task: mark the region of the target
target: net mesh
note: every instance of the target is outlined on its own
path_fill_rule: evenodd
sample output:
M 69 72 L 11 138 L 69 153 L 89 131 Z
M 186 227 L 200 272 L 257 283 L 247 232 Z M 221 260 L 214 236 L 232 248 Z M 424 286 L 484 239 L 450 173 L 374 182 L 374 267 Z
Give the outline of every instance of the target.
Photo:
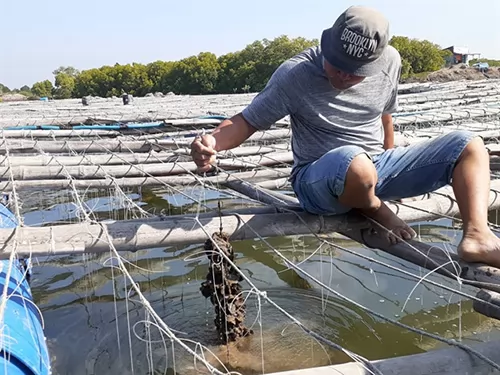
M 441 251 L 449 260 L 434 270 L 419 268 L 379 250 L 368 249 L 342 235 L 295 232 L 286 222 L 276 224 L 276 236 L 263 236 L 255 224 L 262 215 L 279 211 L 304 227 L 308 225 L 293 206 L 265 204 L 232 188 L 229 182 L 245 184 L 264 193 L 261 198 L 288 204 L 293 194 L 287 179 L 293 162 L 288 117 L 269 130 L 257 133 L 241 146 L 218 155 L 217 175 L 198 176 L 188 153 L 193 136 L 214 129 L 224 117 L 240 112 L 253 98 L 253 94 L 190 97 L 136 98 L 125 107 L 119 99 L 93 98 L 86 107 L 78 100 L 0 104 L 0 125 L 7 129 L 2 130 L 1 185 L 5 203 L 17 218 L 20 227 L 72 233 L 75 223 L 99 230 L 99 246 L 86 246 L 91 242 L 84 235 L 75 235 L 70 247 L 54 237 L 20 237 L 23 232 L 15 231 L 8 252 L 4 251 L 7 281 L 17 260 L 27 260 L 40 280 L 49 272 L 54 276 L 50 283 L 33 280 L 36 304 L 48 312 L 65 289 L 57 284 L 71 284 L 72 301 L 85 307 L 79 322 L 85 321 L 97 344 L 88 349 L 87 368 L 95 372 L 151 374 L 187 373 L 265 373 L 353 361 L 362 364 L 368 373 L 381 373 L 367 358 L 377 354 L 360 355 L 355 346 L 344 343 L 339 333 L 351 324 L 365 324 L 373 342 L 380 341 L 376 327 L 380 322 L 391 325 L 397 334 L 409 334 L 419 338 L 423 351 L 439 343 L 462 347 L 498 369 L 499 365 L 463 343 L 462 319 L 472 313 L 462 309 L 463 302 L 477 299 L 471 286 L 465 284 L 460 266 L 452 256 L 459 239 L 460 219 L 418 206 L 419 202 L 453 196 L 449 188 L 394 204 L 435 219 L 451 219 L 449 226 L 436 230 L 424 223 L 416 226 L 420 240 Z M 492 181 L 495 177 L 497 140 L 500 135 L 500 82 L 489 80 L 475 83 L 408 85 L 400 86 L 400 108 L 395 116 L 396 142 L 401 145 L 417 142 L 457 129 L 474 130 L 484 137 L 491 153 Z M 208 276 L 209 259 L 203 243 L 215 233 L 204 221 L 209 218 L 216 220 L 229 211 L 245 229 L 245 249 L 236 247 L 234 258 L 216 242 L 210 251 L 219 255 L 213 266 L 229 264 L 240 286 L 231 292 L 238 295 L 227 308 L 234 313 L 245 307 L 245 324 L 254 334 L 226 344 L 217 342 L 212 304 L 206 299 L 203 309 L 185 309 L 194 299 L 205 299 L 199 289 Z M 435 332 L 411 317 L 423 307 L 422 295 L 440 301 L 435 307 L 451 310 L 457 325 L 456 332 Z M 113 226 L 126 222 L 153 228 L 158 223 L 178 223 L 183 225 L 183 238 L 169 242 L 169 233 L 163 229 L 159 246 L 137 247 L 142 232 L 117 232 Z M 280 269 L 275 275 L 280 282 L 307 294 L 312 310 L 294 308 L 292 314 L 283 290 L 271 288 L 265 275 L 253 274 L 251 256 L 268 266 Z M 386 284 L 392 277 L 408 285 L 407 296 L 395 298 Z M 349 283 L 359 283 L 370 292 L 371 300 L 365 303 L 349 293 Z M 51 359 L 54 372 L 68 367 L 63 357 Z M 326 327 L 322 321 L 332 308 L 340 315 Z M 0 322 L 11 292 L 3 287 Z M 2 344 L 8 348 L 9 326 L 2 325 Z M 436 275 L 445 268 L 452 271 L 448 278 Z M 355 268 L 363 268 L 362 279 L 357 279 Z M 217 307 L 225 291 L 211 302 Z M 114 124 L 113 129 L 89 126 Z M 434 309 L 427 308 L 423 314 L 434 315 Z M 490 215 L 491 225 L 495 228 L 496 217 Z M 488 333 L 496 326 L 489 320 Z M 89 237 L 98 232 L 89 229 Z M 392 308 L 373 307 L 385 304 Z

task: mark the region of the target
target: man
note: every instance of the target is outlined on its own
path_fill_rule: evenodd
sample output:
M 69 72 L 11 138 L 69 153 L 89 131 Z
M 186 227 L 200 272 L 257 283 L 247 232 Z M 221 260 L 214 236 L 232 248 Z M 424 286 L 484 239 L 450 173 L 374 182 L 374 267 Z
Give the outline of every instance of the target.
M 304 210 L 313 214 L 324 215 L 341 214 L 355 208 L 389 230 L 388 239 L 392 242 L 414 238 L 415 232 L 392 212 L 383 202 L 427 193 L 451 183 L 453 187 L 464 224 L 464 236 L 458 248 L 459 255 L 467 262 L 481 262 L 500 267 L 500 241 L 488 227 L 487 220 L 490 175 L 488 154 L 481 138 L 468 131 L 455 131 L 432 140 L 405 147 L 393 148 L 393 126 L 391 113 L 397 110 L 397 89 L 401 65 L 400 54 L 388 44 L 389 28 L 387 20 L 378 12 L 370 8 L 355 6 L 349 8 L 340 16 L 332 27 L 323 31 L 320 46 L 308 49 L 286 61 L 277 69 L 266 86 L 241 113 L 221 123 L 211 134 L 196 138 L 191 146 L 193 158 L 201 174 L 211 169 L 217 152 L 237 147 L 256 131 L 267 129 L 278 120 L 290 114 L 294 163 L 291 176 L 292 186 Z

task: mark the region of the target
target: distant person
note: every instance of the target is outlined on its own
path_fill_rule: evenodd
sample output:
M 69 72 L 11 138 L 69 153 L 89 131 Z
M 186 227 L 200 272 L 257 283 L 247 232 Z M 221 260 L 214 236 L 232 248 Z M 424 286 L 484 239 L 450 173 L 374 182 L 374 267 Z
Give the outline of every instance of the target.
M 464 236 L 458 248 L 459 255 L 466 261 L 487 263 L 500 268 L 500 241 L 489 228 L 487 222 L 490 177 L 489 156 L 481 138 L 469 131 L 454 131 L 430 140 L 405 147 L 393 148 L 394 133 L 392 115 L 397 109 L 397 91 L 401 68 L 400 54 L 389 44 L 389 24 L 382 14 L 370 8 L 353 6 L 340 15 L 333 26 L 323 31 L 320 46 L 309 48 L 286 61 L 275 71 L 267 85 L 242 112 L 223 122 L 210 134 L 195 138 L 191 146 L 192 156 L 201 174 L 211 169 L 217 152 L 237 147 L 256 131 L 268 129 L 278 120 L 290 114 L 294 163 L 291 175 L 291 184 L 304 210 L 312 214 L 325 215 L 341 214 L 355 208 L 393 232 L 387 238 L 394 244 L 398 237 L 408 240 L 415 236 L 415 232 L 392 212 L 382 201 L 415 196 L 433 191 L 450 183 L 453 187 L 464 224 Z

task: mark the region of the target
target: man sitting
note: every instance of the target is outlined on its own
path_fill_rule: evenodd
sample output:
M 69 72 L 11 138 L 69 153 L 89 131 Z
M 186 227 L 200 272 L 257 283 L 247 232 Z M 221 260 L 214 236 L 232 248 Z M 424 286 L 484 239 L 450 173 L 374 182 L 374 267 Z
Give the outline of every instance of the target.
M 393 243 L 401 239 L 410 240 L 416 233 L 392 212 L 383 202 L 427 193 L 452 183 L 464 225 L 464 236 L 458 247 L 459 257 L 468 262 L 481 262 L 500 267 L 500 241 L 489 228 L 487 221 L 490 177 L 489 156 L 481 138 L 469 131 L 454 131 L 431 140 L 404 147 L 393 148 L 394 137 L 392 115 L 397 109 L 397 90 L 401 67 L 400 54 L 389 43 L 389 24 L 382 14 L 370 8 L 354 6 L 347 9 L 332 26 L 323 32 L 320 46 L 310 48 L 284 62 L 274 73 L 266 86 L 242 112 L 221 123 L 211 134 L 196 138 L 191 146 L 193 159 L 202 173 L 209 170 L 217 152 L 237 147 L 257 130 L 264 130 L 283 117 L 290 115 L 291 121 L 294 162 L 291 175 L 292 186 L 304 210 L 312 214 L 333 215 L 356 209 L 389 229 L 388 238 Z

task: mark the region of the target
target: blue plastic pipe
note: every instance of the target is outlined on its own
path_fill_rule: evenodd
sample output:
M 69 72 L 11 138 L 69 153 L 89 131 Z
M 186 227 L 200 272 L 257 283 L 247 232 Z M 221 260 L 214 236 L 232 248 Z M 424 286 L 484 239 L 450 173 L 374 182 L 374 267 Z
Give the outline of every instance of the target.
M 0 342 L 0 374 L 11 375 L 51 375 L 49 353 L 42 326 L 42 318 L 34 303 L 29 283 L 27 279 L 29 267 L 25 266 L 22 260 L 16 259 L 12 265 L 9 280 L 6 280 L 10 260 L 0 260 L 0 299 L 6 287 L 8 297 L 5 307 L 3 319 L 0 323 L 4 327 L 3 336 Z M 0 228 L 15 228 L 18 224 L 16 218 L 4 205 L 0 203 Z
M 76 129 L 83 130 L 81 129 L 90 130 L 112 130 L 135 129 L 139 129 L 156 128 L 164 126 L 164 122 L 154 122 L 150 123 L 138 123 L 116 124 L 80 125 L 74 126 L 73 125 L 72 129 Z
M 59 126 L 51 125 L 28 125 L 24 126 L 17 126 L 4 128 L 7 130 L 59 130 L 60 128 Z

